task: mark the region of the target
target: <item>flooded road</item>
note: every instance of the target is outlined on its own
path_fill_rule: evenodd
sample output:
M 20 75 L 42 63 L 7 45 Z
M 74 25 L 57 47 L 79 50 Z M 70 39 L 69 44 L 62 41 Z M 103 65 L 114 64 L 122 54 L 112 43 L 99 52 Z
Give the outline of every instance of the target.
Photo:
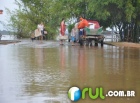
M 140 103 L 140 48 L 127 48 L 111 46 L 104 45 L 104 47 L 88 47 L 72 46 L 67 43 L 63 46 L 60 46 L 58 42 L 50 41 L 44 41 L 42 42 L 38 41 L 32 42 L 28 40 L 23 40 L 22 42 L 15 44 L 4 45 L 0 45 L 0 103 L 71 103 L 71 101 L 68 97 L 68 91 L 71 87 L 75 86 L 82 89 L 85 87 L 91 87 L 95 91 L 95 87 L 103 87 L 105 95 L 109 90 L 119 90 L 124 91 L 131 90 L 135 91 L 135 97 L 106 97 L 103 101 L 99 98 L 95 100 L 90 99 L 87 94 L 85 100 L 80 99 L 77 103 L 136 103 Z

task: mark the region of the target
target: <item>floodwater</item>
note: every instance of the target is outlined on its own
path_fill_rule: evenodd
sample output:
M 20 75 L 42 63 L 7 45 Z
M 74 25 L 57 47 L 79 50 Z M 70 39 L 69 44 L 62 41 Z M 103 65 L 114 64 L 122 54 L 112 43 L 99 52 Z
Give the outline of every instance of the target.
M 66 42 L 62 47 L 58 42 L 50 41 L 42 41 L 44 42 L 36 41 L 32 42 L 29 40 L 23 40 L 22 42 L 14 44 L 4 45 L 0 45 L 0 103 L 71 103 L 72 101 L 68 98 L 67 94 L 69 89 L 74 86 L 79 87 L 81 90 L 85 87 L 91 87 L 94 92 L 96 87 L 102 87 L 105 95 L 109 90 L 117 90 L 126 91 L 128 90 L 135 91 L 135 97 L 105 97 L 104 101 L 99 98 L 95 100 L 90 99 L 88 95 L 86 95 L 86 99 L 81 99 L 76 103 L 140 103 L 140 48 L 130 48 L 110 46 L 104 45 L 104 47 L 100 47 L 100 45 L 97 47 L 90 47 L 72 46 Z

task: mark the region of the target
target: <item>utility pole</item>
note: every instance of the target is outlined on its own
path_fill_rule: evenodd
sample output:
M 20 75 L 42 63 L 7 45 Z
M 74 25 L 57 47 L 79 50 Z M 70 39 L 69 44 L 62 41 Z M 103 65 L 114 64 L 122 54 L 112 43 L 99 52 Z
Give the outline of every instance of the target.
M 85 0 L 83 0 L 83 17 L 86 18 L 87 18 L 87 1 Z
M 84 18 L 86 18 L 86 1 L 84 0 L 84 13 L 83 11 L 84 14 Z

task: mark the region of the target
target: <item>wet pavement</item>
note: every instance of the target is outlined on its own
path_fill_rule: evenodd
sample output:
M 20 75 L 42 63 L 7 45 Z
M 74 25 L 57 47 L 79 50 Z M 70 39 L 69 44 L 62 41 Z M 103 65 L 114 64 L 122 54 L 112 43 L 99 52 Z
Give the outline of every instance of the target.
M 93 88 L 99 87 L 103 87 L 105 93 L 110 90 L 125 90 L 123 91 L 131 90 L 135 91 L 135 97 L 106 97 L 104 101 L 99 98 L 95 100 L 91 100 L 88 96 L 85 100 L 79 100 L 78 103 L 136 103 L 140 103 L 140 48 L 131 48 L 119 47 L 104 45 L 102 48 L 100 45 L 97 47 L 88 47 L 76 45 L 77 46 L 72 46 L 66 42 L 65 45 L 59 45 L 59 42 L 53 41 L 41 41 L 43 42 L 37 41 L 32 42 L 29 40 L 22 40 L 21 42 L 14 44 L 0 45 L 0 103 L 71 103 L 71 101 L 68 97 L 67 94 L 70 87 L 76 86 L 80 88 L 89 87 Z

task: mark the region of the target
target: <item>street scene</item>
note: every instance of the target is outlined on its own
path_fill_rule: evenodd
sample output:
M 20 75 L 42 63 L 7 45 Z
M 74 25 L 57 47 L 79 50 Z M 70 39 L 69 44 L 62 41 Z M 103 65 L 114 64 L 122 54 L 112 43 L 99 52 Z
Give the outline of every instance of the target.
M 0 103 L 140 103 L 140 44 L 140 4 L 139 0 L 98 0 L 22 0 L 1 0 L 0 7 Z

